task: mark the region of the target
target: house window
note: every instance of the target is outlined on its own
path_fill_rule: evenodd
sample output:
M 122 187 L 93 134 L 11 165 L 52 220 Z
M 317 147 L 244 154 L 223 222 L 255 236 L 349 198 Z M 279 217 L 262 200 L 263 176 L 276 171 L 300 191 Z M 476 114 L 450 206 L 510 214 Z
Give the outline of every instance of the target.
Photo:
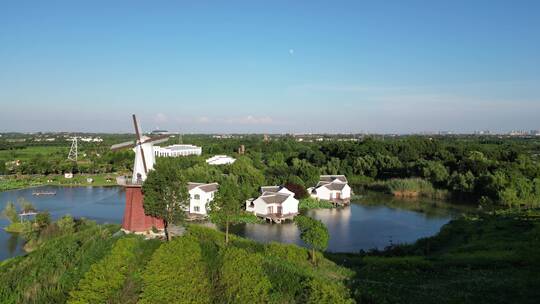
M 195 200 L 199 200 L 200 199 L 200 195 L 199 194 L 195 194 L 194 197 Z
M 199 212 L 200 211 L 200 207 L 198 206 L 194 206 L 194 212 Z
M 268 214 L 272 214 L 273 212 L 273 206 L 269 206 L 268 208 L 267 206 L 267 212 Z

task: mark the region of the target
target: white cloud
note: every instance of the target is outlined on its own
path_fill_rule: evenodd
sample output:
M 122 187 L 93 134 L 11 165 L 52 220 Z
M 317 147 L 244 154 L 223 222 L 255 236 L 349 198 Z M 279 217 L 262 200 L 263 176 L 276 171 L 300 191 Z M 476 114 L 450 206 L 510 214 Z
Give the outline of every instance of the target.
M 211 122 L 211 119 L 209 117 L 203 116 L 198 118 L 195 120 L 199 123 L 207 123 Z
M 250 124 L 254 125 L 259 124 L 270 124 L 274 123 L 274 120 L 270 117 L 264 116 L 266 117 L 258 117 L 251 115 L 250 115 L 243 117 L 226 119 L 225 122 L 231 124 Z

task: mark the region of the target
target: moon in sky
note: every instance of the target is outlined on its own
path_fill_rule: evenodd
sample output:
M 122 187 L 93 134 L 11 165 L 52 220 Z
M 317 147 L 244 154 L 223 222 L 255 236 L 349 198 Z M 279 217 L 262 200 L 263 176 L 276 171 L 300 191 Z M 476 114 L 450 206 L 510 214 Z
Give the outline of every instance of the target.
M 294 49 L 289 49 L 289 54 L 292 55 L 294 54 Z

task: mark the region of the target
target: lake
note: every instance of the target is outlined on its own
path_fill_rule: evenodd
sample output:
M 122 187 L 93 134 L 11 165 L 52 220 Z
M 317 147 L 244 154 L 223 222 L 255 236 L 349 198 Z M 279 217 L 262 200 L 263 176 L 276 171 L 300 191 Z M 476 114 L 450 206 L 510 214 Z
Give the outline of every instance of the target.
M 462 209 L 447 204 L 416 200 L 412 201 L 399 200 L 386 195 L 370 194 L 361 198 L 347 207 L 336 209 L 324 209 L 310 210 L 305 213 L 326 223 L 330 234 L 328 251 L 341 252 L 355 252 L 362 249 L 383 248 L 391 244 L 415 242 L 418 238 L 435 235 L 442 225 L 461 213 Z M 83 217 L 94 220 L 99 223 L 121 223 L 124 206 L 124 190 L 119 187 L 40 187 L 31 189 L 13 190 L 0 193 L 0 206 L 2 210 L 8 201 L 16 202 L 20 196 L 32 202 L 41 211 L 46 210 L 50 212 L 54 220 L 68 213 L 75 217 Z M 236 234 L 262 242 L 275 241 L 302 245 L 297 228 L 292 222 L 282 224 L 245 224 L 237 225 L 231 230 Z M 23 240 L 15 234 L 10 234 L 0 228 L 0 260 L 23 254 Z M 55 196 L 32 196 L 33 191 L 57 191 Z M 5 219 L 0 219 L 0 227 L 5 227 L 9 222 Z

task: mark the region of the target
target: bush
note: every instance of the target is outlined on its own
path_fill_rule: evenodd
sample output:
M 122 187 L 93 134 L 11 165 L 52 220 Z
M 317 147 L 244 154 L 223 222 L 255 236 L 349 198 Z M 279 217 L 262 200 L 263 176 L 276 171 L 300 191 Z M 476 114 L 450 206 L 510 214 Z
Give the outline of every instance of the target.
M 25 256 L 12 259 L 0 267 L 0 303 L 64 303 L 68 296 L 68 292 L 75 286 L 91 265 L 98 261 L 109 252 L 111 247 L 115 240 L 110 237 L 113 226 L 104 228 L 97 226 L 73 234 L 55 238 L 45 243 L 37 250 Z
M 268 302 L 270 290 L 272 286 L 269 280 L 264 273 L 263 264 L 263 258 L 260 254 L 252 253 L 248 253 L 240 248 L 229 247 L 224 250 L 222 261 L 222 267 L 220 273 L 220 283 L 224 291 L 224 298 L 227 303 L 264 303 Z
M 109 254 L 99 262 L 94 264 L 79 283 L 77 290 L 70 292 L 71 299 L 67 303 L 104 303 L 122 288 L 129 271 L 131 271 L 130 267 L 134 262 L 136 257 L 135 250 L 140 241 L 135 238 L 125 238 L 117 241 Z
M 309 197 L 310 198 L 305 198 L 300 200 L 299 203 L 299 209 L 307 210 L 308 209 L 316 209 L 321 208 L 328 209 L 333 208 L 333 205 L 329 201 L 319 200 Z
M 139 303 L 211 303 L 212 299 L 211 295 L 212 287 L 210 283 L 204 261 L 203 260 L 200 246 L 197 241 L 193 236 L 187 235 L 186 236 L 173 239 L 173 240 L 164 244 L 158 249 L 154 253 L 143 274 L 143 292 Z
M 320 279 L 314 278 L 305 283 L 304 287 L 305 289 L 305 298 L 300 302 L 310 304 L 351 304 L 355 302 L 350 298 L 348 290 L 343 285 L 333 282 L 328 282 Z
M 307 198 L 309 195 L 305 187 L 301 185 L 296 183 L 289 182 L 285 184 L 285 188 L 286 188 L 292 192 L 294 193 L 295 198 L 299 200 L 302 199 Z

